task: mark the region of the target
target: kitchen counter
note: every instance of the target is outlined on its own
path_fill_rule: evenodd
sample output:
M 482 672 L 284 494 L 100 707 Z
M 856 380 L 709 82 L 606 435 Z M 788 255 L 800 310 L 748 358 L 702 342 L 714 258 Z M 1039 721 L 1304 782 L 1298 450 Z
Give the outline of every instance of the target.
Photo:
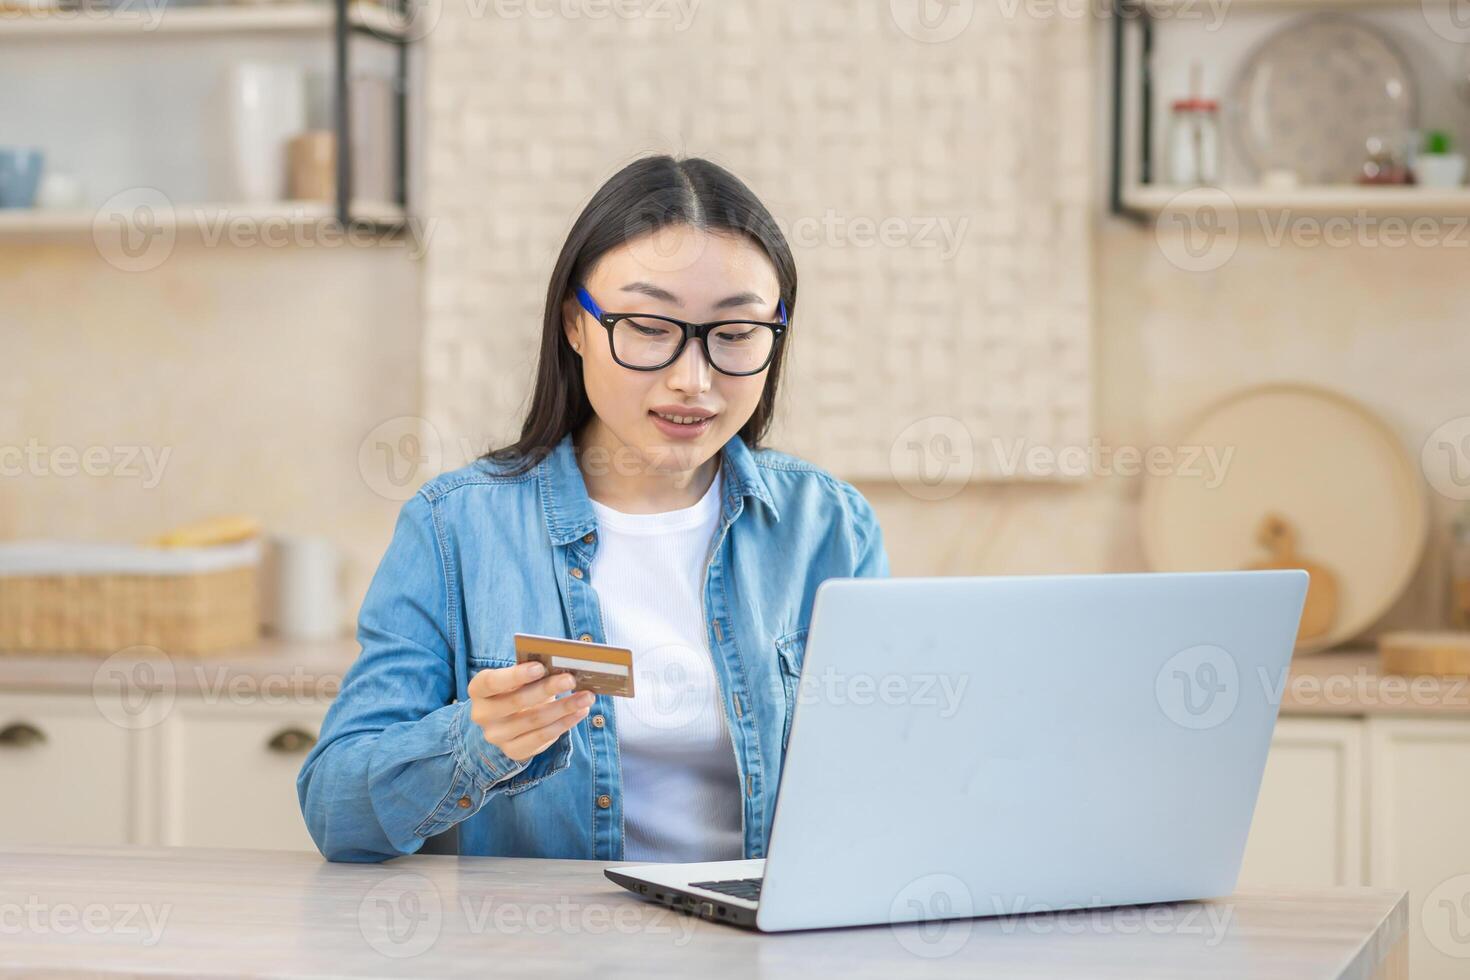
M 1281 698 L 1281 714 L 1288 715 L 1361 716 L 1366 715 L 1393 715 L 1470 716 L 1470 677 L 1450 677 L 1385 675 L 1381 671 L 1377 652 L 1373 650 L 1347 650 L 1334 652 L 1300 655 L 1295 658 Z
M 333 864 L 307 853 L 211 849 L 6 847 L 0 849 L 0 972 L 30 975 L 55 972 L 124 972 L 130 975 L 447 976 L 484 975 L 703 977 L 944 976 L 1107 977 L 1400 980 L 1407 976 L 1408 902 L 1403 892 L 1364 888 L 1241 894 L 1221 900 L 762 936 L 643 903 L 605 879 L 599 862 L 415 855 L 380 864 Z
M 359 652 L 355 638 L 344 638 L 305 642 L 264 641 L 254 646 L 203 657 L 132 656 L 123 652 L 109 657 L 70 653 L 45 654 L 0 652 L 0 691 L 90 692 L 102 668 L 125 673 L 131 688 L 172 683 L 178 694 L 228 690 L 230 684 L 247 684 L 251 690 L 276 689 L 282 696 L 331 699 L 339 688 L 342 677 Z M 1470 678 L 1403 677 L 1382 675 L 1375 650 L 1351 649 L 1295 657 L 1287 683 L 1280 693 L 1282 715 L 1360 716 L 1365 715 L 1470 715 Z M 1252 682 L 1270 684 L 1274 696 L 1277 680 L 1255 678 Z M 136 670 L 136 666 L 150 660 L 151 670 Z

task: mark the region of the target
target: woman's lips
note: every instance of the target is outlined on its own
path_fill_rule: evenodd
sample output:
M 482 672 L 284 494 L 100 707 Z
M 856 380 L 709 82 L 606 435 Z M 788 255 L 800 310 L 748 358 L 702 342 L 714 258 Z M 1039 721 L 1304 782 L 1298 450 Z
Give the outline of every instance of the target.
M 648 414 L 656 427 L 664 434 L 671 438 L 682 439 L 691 439 L 696 438 L 708 430 L 717 415 L 712 415 L 690 424 L 685 424 L 671 421 L 650 410 Z

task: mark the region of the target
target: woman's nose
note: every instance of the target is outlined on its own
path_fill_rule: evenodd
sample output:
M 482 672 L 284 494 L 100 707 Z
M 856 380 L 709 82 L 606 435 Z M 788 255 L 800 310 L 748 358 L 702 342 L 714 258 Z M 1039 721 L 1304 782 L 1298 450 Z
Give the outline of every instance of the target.
M 681 355 L 670 368 L 672 374 L 669 382 L 671 387 L 682 391 L 701 392 L 708 389 L 712 370 L 705 355 L 702 344 L 695 339 L 690 339 Z

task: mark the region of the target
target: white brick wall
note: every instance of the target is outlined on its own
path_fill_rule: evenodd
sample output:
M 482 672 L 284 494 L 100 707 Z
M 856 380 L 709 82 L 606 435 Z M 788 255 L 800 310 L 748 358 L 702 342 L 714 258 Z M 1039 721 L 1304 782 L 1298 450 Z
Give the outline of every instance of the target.
M 1084 444 L 1091 434 L 1089 179 L 1091 105 L 1087 20 L 1007 18 L 1008 4 L 950 8 L 970 20 L 954 38 L 931 44 L 908 35 L 899 24 L 906 0 L 858 5 L 819 0 L 706 0 L 691 7 L 655 0 L 620 0 L 620 9 L 644 16 L 587 16 L 610 7 L 595 0 L 447 0 L 428 38 L 427 215 L 434 222 L 426 269 L 426 411 L 447 442 L 476 452 L 514 437 L 528 398 L 544 294 L 552 263 L 571 220 L 599 184 L 628 161 L 649 151 L 705 156 L 733 170 L 759 194 L 791 237 L 801 281 L 782 409 L 770 442 L 856 480 L 934 476 L 933 462 L 907 448 L 916 420 L 939 416 L 926 430 L 973 445 L 976 477 L 1000 478 L 992 438 L 1053 446 Z M 882 228 L 898 246 L 874 240 Z

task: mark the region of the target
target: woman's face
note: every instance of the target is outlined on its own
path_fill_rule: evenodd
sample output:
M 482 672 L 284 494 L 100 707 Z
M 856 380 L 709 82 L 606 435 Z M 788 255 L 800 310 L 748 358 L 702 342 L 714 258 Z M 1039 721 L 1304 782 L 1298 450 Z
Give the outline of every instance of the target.
M 712 456 L 749 420 L 759 402 L 770 367 L 750 376 L 728 376 L 711 368 L 701 345 L 691 340 L 673 363 L 656 371 L 634 371 L 614 361 L 607 330 L 572 297 L 562 309 L 566 337 L 583 358 L 584 384 L 601 429 L 594 441 L 621 455 L 636 454 L 639 464 L 654 472 L 676 473 L 695 469 Z M 780 282 L 774 267 L 760 247 L 743 235 L 705 231 L 680 223 L 631 240 L 605 253 L 582 284 L 602 311 L 659 314 L 696 322 L 727 319 L 776 321 Z M 685 416 L 711 414 L 708 420 L 691 428 L 657 418 L 657 412 Z

